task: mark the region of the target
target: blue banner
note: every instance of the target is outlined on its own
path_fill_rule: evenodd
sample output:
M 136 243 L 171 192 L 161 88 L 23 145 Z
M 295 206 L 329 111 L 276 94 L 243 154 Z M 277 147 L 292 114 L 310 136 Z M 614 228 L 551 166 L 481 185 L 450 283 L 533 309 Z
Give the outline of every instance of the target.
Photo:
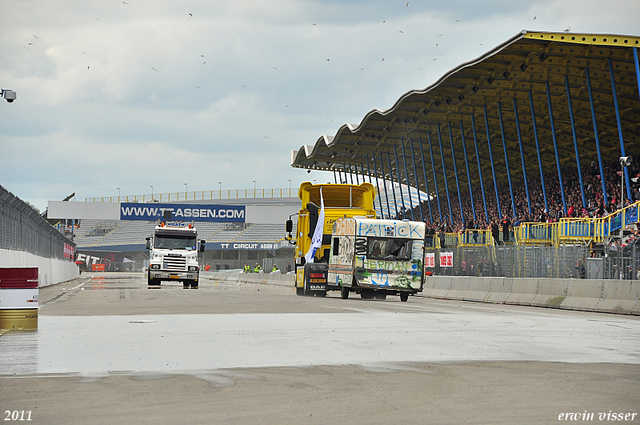
M 134 220 L 155 221 L 163 217 L 165 211 L 171 211 L 172 215 L 171 220 L 178 221 L 196 221 L 217 222 L 226 223 L 230 222 L 245 223 L 245 206 L 231 205 L 180 204 L 170 204 L 152 203 L 148 204 L 130 203 L 120 203 L 120 220 Z

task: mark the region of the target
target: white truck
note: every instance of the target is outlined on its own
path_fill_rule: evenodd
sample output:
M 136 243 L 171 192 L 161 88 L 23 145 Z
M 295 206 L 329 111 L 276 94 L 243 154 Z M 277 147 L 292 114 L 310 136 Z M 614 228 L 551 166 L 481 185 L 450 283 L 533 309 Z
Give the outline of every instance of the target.
M 150 250 L 148 276 L 148 284 L 149 288 L 159 287 L 162 281 L 182 281 L 184 289 L 192 288 L 197 289 L 199 278 L 199 265 L 198 252 L 204 252 L 205 240 L 200 241 L 200 245 L 198 250 L 197 231 L 192 224 L 177 222 L 164 222 L 155 227 L 154 235 L 146 238 L 146 248 Z
M 406 302 L 409 296 L 423 290 L 424 280 L 425 235 L 426 223 L 403 220 L 386 220 L 354 217 L 352 218 L 340 218 L 334 221 L 328 267 L 327 290 L 340 290 L 343 299 L 348 298 L 350 292 L 359 293 L 363 299 L 385 299 L 387 295 L 400 295 L 401 302 Z

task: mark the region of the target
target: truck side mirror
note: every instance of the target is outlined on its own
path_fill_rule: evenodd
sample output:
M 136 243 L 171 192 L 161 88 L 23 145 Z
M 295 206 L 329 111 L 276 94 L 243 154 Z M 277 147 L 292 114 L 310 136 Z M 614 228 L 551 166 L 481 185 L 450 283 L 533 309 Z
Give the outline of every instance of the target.
M 293 221 L 289 219 L 289 220 L 286 221 L 286 231 L 287 233 L 291 233 L 293 229 Z
M 206 241 L 204 239 L 200 241 L 200 245 L 199 252 L 204 252 L 205 250 L 205 245 Z
M 150 249 L 150 237 L 147 237 L 146 240 L 146 248 L 147 250 Z

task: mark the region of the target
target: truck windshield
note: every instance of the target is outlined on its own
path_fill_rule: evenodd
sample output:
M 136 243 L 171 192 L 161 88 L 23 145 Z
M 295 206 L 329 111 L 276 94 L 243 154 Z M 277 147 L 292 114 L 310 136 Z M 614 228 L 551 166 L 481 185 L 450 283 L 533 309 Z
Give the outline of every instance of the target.
M 412 243 L 411 239 L 370 238 L 369 238 L 368 237 L 367 248 L 367 258 L 375 260 L 410 260 L 410 256 Z
M 165 249 L 175 249 L 192 250 L 196 250 L 196 237 L 174 236 L 165 235 L 159 236 L 156 235 L 154 243 L 154 248 Z

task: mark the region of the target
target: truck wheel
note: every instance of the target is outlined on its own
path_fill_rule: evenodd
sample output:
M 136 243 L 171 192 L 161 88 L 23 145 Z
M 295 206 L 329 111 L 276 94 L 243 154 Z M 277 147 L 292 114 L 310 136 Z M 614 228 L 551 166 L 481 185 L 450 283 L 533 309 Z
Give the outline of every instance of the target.
M 375 292 L 375 299 L 380 300 L 385 300 L 387 295 L 386 293 L 377 291 L 379 292 Z
M 296 294 L 299 296 L 304 296 L 304 288 L 296 287 Z
M 191 289 L 198 289 L 198 281 L 192 281 L 191 284 Z
M 374 292 L 371 290 L 362 290 L 361 294 L 361 298 L 364 299 L 373 299 L 374 297 Z
M 400 295 L 401 302 L 407 302 L 409 297 L 409 294 L 405 292 L 401 292 Z
M 349 289 L 343 286 L 342 288 L 341 286 L 341 298 L 344 299 L 348 299 L 349 295 Z
M 150 277 L 148 277 L 148 287 L 151 289 L 155 288 L 160 286 L 161 282 L 159 279 L 155 279 Z

